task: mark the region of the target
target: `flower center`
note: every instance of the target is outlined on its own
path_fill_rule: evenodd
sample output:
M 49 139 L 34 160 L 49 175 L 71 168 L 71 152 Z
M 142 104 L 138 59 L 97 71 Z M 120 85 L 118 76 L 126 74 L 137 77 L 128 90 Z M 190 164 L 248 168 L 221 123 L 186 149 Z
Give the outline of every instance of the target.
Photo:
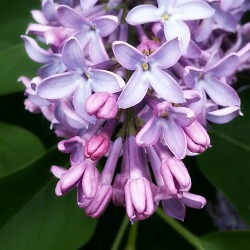
M 162 16 L 163 21 L 165 21 L 169 19 L 169 15 L 166 13 L 165 12 Z
M 146 63 L 142 63 L 142 66 L 141 64 L 143 71 L 147 71 L 149 69 L 149 65 Z

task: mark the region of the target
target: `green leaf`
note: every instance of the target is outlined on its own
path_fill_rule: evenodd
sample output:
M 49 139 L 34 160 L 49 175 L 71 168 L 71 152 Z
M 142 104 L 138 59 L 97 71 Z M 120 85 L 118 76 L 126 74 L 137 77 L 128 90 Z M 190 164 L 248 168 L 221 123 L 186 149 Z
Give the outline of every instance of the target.
M 0 123 L 0 157 L 1 161 L 0 162 L 0 179 L 7 175 L 11 174 L 19 168 L 22 168 L 22 166 L 36 158 L 45 152 L 45 149 L 41 141 L 33 134 L 27 130 L 23 128 L 9 124 L 4 123 Z
M 250 91 L 248 90 L 241 95 L 242 101 L 242 109 L 244 116 L 236 119 L 228 124 L 222 125 L 213 125 L 210 133 L 212 145 L 212 148 L 207 150 L 206 152 L 198 157 L 198 164 L 201 171 L 212 184 L 223 192 L 226 197 L 230 200 L 238 211 L 248 224 L 250 224 L 250 214 L 249 210 L 250 204 L 250 187 L 249 183 L 250 167 L 250 135 L 249 131 L 250 125 L 250 108 L 249 97 Z
M 38 69 L 38 65 L 29 59 L 25 51 L 23 43 L 16 45 L 12 45 L 8 47 L 9 48 L 0 52 L 0 62 L 1 66 L 0 83 L 0 95 L 4 95 L 12 93 L 21 92 L 25 89 L 22 83 L 18 83 L 18 78 L 22 75 L 32 77 L 36 75 L 36 70 Z
M 1 67 L 0 82 L 0 95 L 2 95 L 24 91 L 22 84 L 17 82 L 18 78 L 23 75 L 31 77 L 35 77 L 38 65 L 29 59 L 25 51 L 23 42 L 20 36 L 25 33 L 25 31 L 28 25 L 32 20 L 30 11 L 34 8 L 39 7 L 41 1 L 31 1 L 25 0 L 17 1 L 11 0 L 9 1 L 2 1 L 0 4 L 1 13 L 0 18 L 1 25 L 0 44 L 0 63 Z
M 51 181 L 55 179 L 50 172 L 49 169 L 52 164 L 63 165 L 68 161 L 68 155 L 62 154 L 54 147 L 38 159 L 12 174 L 0 179 L 0 238 L 0 249 L 10 250 L 15 249 L 31 250 L 35 249 L 40 250 L 73 249 L 77 249 L 88 241 L 94 232 L 96 224 L 95 220 L 86 218 L 83 212 L 76 204 L 76 194 L 72 192 L 63 197 L 56 197 L 54 190 L 56 183 Z
M 208 234 L 199 238 L 204 250 L 234 250 L 238 249 L 243 250 L 249 250 L 250 248 L 250 231 L 230 231 L 226 232 L 217 232 Z

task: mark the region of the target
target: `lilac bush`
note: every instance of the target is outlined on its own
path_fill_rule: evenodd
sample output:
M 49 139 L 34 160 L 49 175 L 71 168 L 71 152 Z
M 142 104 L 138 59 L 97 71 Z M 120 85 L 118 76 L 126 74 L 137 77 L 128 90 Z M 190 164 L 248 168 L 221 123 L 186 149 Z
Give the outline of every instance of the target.
M 249 30 L 249 24 L 241 25 L 239 20 L 250 7 L 247 1 L 205 0 L 154 0 L 134 2 L 132 8 L 128 1 L 116 0 L 103 1 L 91 0 L 60 1 L 43 0 L 41 10 L 31 11 L 35 22 L 28 25 L 26 36 L 22 36 L 28 56 L 35 62 L 42 64 L 32 80 L 24 76 L 20 78 L 26 88 L 25 108 L 34 113 L 41 112 L 50 123 L 56 134 L 63 139 L 58 143 L 58 150 L 69 155 L 70 159 L 69 169 L 58 166 L 51 166 L 51 173 L 59 179 L 55 191 L 56 195 L 61 196 L 73 189 L 77 189 L 77 203 L 85 212 L 87 216 L 96 218 L 102 215 L 111 201 L 117 206 L 124 206 L 131 222 L 148 218 L 161 204 L 166 214 L 173 218 L 184 220 L 187 206 L 198 209 L 204 207 L 206 201 L 204 197 L 190 192 L 192 184 L 191 177 L 183 161 L 185 157 L 198 155 L 211 147 L 208 132 L 210 122 L 221 124 L 229 122 L 241 113 L 240 99 L 234 88 L 238 72 L 250 66 L 250 38 L 246 35 Z M 236 42 L 229 39 L 233 33 L 236 37 Z M 105 162 L 104 167 L 99 162 Z

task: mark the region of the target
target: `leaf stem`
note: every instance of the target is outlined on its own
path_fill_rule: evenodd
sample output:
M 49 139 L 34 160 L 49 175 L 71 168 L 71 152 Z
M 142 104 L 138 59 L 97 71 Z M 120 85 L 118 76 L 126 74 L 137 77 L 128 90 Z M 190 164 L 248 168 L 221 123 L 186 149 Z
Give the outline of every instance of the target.
M 116 236 L 112 246 L 111 246 L 110 250 L 118 250 L 120 244 L 122 239 L 129 224 L 129 221 L 126 215 L 123 220 Z
M 161 218 L 167 223 L 184 238 L 193 246 L 197 249 L 201 250 L 205 250 L 200 241 L 198 237 L 189 231 L 179 223 L 175 220 L 167 216 L 166 215 L 162 210 L 163 209 L 157 209 L 156 214 Z
M 130 229 L 128 237 L 128 240 L 126 245 L 125 250 L 136 250 L 136 241 L 138 232 L 138 228 L 139 222 L 134 223 L 136 224 L 130 225 Z

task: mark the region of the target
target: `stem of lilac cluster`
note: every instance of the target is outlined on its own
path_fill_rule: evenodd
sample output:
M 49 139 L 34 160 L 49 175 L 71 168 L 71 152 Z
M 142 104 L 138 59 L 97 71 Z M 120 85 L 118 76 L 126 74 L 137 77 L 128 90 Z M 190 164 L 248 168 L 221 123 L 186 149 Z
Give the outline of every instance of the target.
M 193 246 L 197 249 L 201 250 L 205 250 L 201 243 L 200 242 L 197 236 L 192 233 L 189 231 L 179 223 L 175 220 L 167 216 L 166 215 L 162 210 L 163 209 L 158 208 L 156 211 L 156 214 L 161 218 L 168 224 L 177 232 L 181 235 Z
M 137 238 L 138 230 L 139 223 L 138 222 L 132 225 L 130 225 L 130 229 L 128 237 L 128 240 L 126 245 L 124 249 L 127 250 L 136 250 L 136 242 Z
M 125 233 L 130 221 L 129 220 L 126 215 L 123 220 L 116 236 L 112 246 L 111 246 L 110 250 L 118 250 L 123 237 Z
M 135 28 L 138 34 L 140 42 L 143 42 L 149 40 L 149 39 L 141 25 L 136 25 Z
M 114 142 L 110 153 L 100 177 L 100 183 L 101 183 L 109 185 L 111 184 L 114 174 L 118 159 L 123 145 L 122 140 L 121 138 L 117 138 Z
M 121 24 L 120 24 L 119 39 L 119 41 L 122 41 L 127 42 L 128 40 L 128 25 L 127 23 L 123 23 Z

